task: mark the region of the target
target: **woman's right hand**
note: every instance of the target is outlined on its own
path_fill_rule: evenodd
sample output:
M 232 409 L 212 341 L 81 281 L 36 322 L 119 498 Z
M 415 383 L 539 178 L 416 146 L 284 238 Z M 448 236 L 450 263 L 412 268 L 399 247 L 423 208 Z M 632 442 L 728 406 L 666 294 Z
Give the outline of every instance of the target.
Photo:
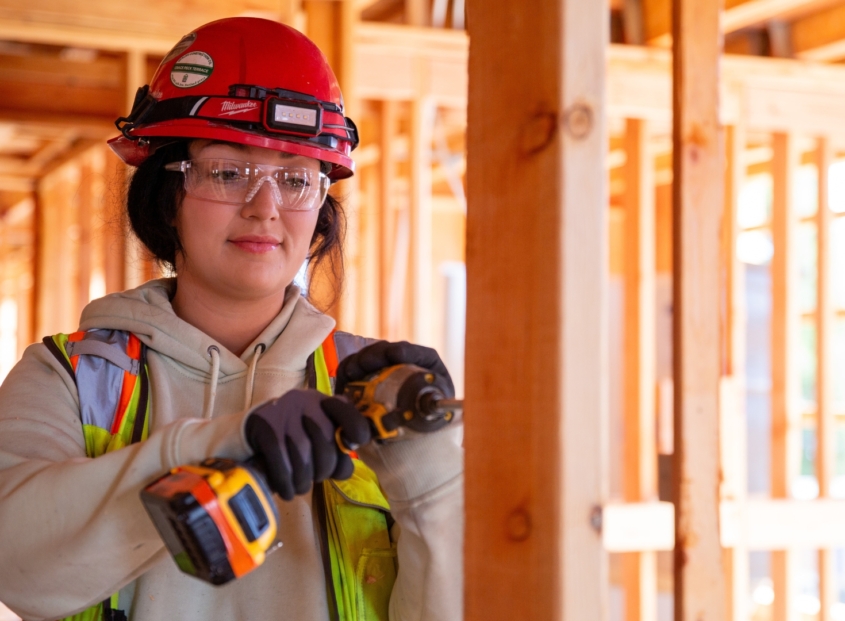
M 253 450 L 258 464 L 265 470 L 270 487 L 282 498 L 289 501 L 297 494 L 305 494 L 310 490 L 312 482 L 318 482 L 327 478 L 346 479 L 352 475 L 353 465 L 349 456 L 340 450 L 335 438 L 336 429 L 341 428 L 340 434 L 346 446 L 363 445 L 371 440 L 371 432 L 367 419 L 343 397 L 328 397 L 315 390 L 292 390 L 282 396 L 257 406 L 247 417 L 245 425 L 246 438 Z

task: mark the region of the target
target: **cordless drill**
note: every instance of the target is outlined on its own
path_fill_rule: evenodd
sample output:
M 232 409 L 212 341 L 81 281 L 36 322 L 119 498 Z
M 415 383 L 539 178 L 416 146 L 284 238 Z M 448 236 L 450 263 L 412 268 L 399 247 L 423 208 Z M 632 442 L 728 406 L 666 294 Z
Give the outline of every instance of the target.
M 216 585 L 223 584 L 244 575 L 263 563 L 276 537 L 279 520 L 276 507 L 262 472 L 253 464 L 224 459 L 210 458 L 195 466 L 176 467 L 141 491 L 141 500 L 174 559 L 182 571 Z M 381 441 L 397 438 L 408 430 L 424 433 L 438 430 L 456 419 L 462 411 L 463 401 L 445 398 L 448 391 L 445 380 L 416 365 L 402 364 L 387 368 L 362 381 L 348 383 L 343 393 L 371 423 L 374 439 Z M 336 440 L 344 452 L 357 450 L 359 446 L 347 446 L 337 432 Z

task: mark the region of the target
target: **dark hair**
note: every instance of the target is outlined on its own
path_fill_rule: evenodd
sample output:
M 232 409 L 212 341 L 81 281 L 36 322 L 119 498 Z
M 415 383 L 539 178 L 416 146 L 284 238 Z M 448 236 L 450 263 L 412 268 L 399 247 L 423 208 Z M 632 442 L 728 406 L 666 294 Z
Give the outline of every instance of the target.
M 146 248 L 153 260 L 176 274 L 176 256 L 183 251 L 177 230 L 173 223 L 185 194 L 183 173 L 164 170 L 166 163 L 190 159 L 188 140 L 181 140 L 159 148 L 134 171 L 128 186 L 126 200 L 126 212 L 131 230 Z M 344 271 L 342 248 L 345 234 L 345 214 L 341 202 L 328 194 L 321 208 L 311 242 L 308 263 L 309 281 L 315 272 L 324 267 L 332 279 L 335 290 L 333 296 L 322 303 L 329 309 L 337 300 L 343 287 Z

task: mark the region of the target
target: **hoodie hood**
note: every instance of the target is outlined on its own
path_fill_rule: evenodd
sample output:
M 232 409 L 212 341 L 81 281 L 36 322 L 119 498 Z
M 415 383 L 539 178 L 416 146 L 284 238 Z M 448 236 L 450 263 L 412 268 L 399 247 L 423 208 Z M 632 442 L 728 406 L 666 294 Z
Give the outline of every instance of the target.
M 306 359 L 322 342 L 336 324 L 332 318 L 319 312 L 301 296 L 300 289 L 294 285 L 288 287 L 281 311 L 239 357 L 197 328 L 176 316 L 170 301 L 177 281 L 173 278 L 150 281 L 135 289 L 109 295 L 92 301 L 83 309 L 79 330 L 110 329 L 133 332 L 147 347 L 200 375 L 211 375 L 211 362 L 210 348 L 215 347 L 219 350 L 219 372 L 224 377 L 246 372 L 257 346 L 263 345 L 261 369 L 292 372 L 302 370 Z

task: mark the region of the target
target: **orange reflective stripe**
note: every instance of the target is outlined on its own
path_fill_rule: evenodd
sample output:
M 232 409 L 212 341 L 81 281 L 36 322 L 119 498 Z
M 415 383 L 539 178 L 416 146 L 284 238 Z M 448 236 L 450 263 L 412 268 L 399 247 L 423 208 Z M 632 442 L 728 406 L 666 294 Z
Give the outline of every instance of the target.
M 111 429 L 111 434 L 118 434 L 133 394 L 138 377 L 128 372 L 124 372 L 120 398 Z M 139 360 L 141 353 L 141 342 L 135 335 L 130 333 L 129 336 L 126 352 L 129 357 L 135 360 Z M 145 413 L 138 413 L 142 415 Z
M 322 345 L 323 353 L 327 368 L 329 377 L 335 378 L 339 362 L 334 337 L 336 329 L 333 329 L 324 341 Z
M 77 342 L 83 340 L 86 333 L 85 331 L 78 331 L 68 335 L 68 342 Z M 77 367 L 78 361 L 79 356 L 78 355 L 70 357 L 71 365 L 75 373 Z

